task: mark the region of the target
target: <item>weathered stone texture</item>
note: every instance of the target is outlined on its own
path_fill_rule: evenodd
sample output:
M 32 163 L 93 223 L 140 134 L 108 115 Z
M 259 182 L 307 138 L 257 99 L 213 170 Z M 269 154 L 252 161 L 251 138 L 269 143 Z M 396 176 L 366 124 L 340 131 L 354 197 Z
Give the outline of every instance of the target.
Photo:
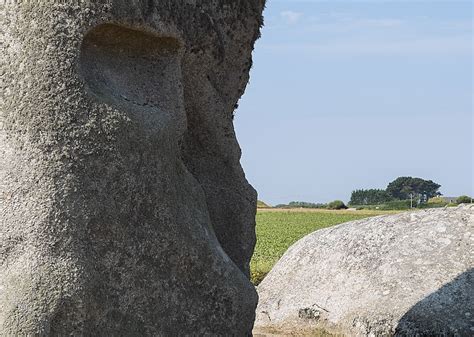
M 263 2 L 258 0 L 178 1 L 115 0 L 111 1 L 72 1 L 62 4 L 57 1 L 29 1 L 0 4 L 1 78 L 0 125 L 0 335 L 88 335 L 103 336 L 244 335 L 251 332 L 257 298 L 253 287 L 248 280 L 248 266 L 255 242 L 254 223 L 256 193 L 247 182 L 239 163 L 240 153 L 233 129 L 232 112 L 248 81 L 252 49 L 259 32 Z
M 257 331 L 271 331 L 309 333 L 322 330 L 353 336 L 473 336 L 474 327 L 474 206 L 463 205 L 456 208 L 436 209 L 377 217 L 348 223 L 314 232 L 292 246 L 258 287 L 259 301 L 256 324 Z

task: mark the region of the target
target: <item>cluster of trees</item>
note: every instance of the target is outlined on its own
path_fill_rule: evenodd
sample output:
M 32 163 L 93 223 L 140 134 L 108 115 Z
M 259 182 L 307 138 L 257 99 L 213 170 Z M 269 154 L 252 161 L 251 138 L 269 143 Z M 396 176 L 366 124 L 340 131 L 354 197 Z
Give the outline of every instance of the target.
M 387 191 L 380 189 L 360 189 L 352 192 L 351 197 L 349 204 L 354 205 L 372 205 L 381 204 L 392 200 L 392 198 Z
M 316 203 L 297 201 L 292 201 L 288 204 L 281 204 L 274 206 L 277 208 L 326 208 L 327 206 L 326 204 L 320 203 Z
M 458 197 L 456 201 L 457 204 L 460 204 L 464 203 L 465 204 L 472 203 L 474 202 L 473 198 L 466 195 L 461 195 L 463 196 Z
M 314 203 L 297 201 L 293 201 L 288 204 L 280 204 L 275 206 L 275 208 L 300 208 L 333 209 L 333 210 L 340 209 L 347 209 L 347 207 L 342 200 L 336 200 L 327 204 L 321 203 Z
M 425 180 L 420 178 L 404 177 L 399 177 L 388 185 L 386 191 L 395 199 L 402 200 L 406 200 L 412 198 L 419 200 L 419 202 L 424 203 L 428 201 L 428 199 L 442 195 L 439 191 L 440 185 L 436 183 L 431 180 Z
M 425 180 L 420 178 L 408 177 L 400 177 L 389 183 L 385 190 L 379 189 L 360 189 L 352 192 L 349 204 L 352 205 L 376 205 L 398 200 L 404 200 L 413 199 L 417 203 L 426 203 L 431 198 L 442 195 L 439 191 L 441 185 L 436 183 L 431 180 Z
M 439 207 L 453 204 L 472 203 L 473 199 L 468 196 L 460 196 L 455 201 L 449 201 L 453 198 L 440 198 L 441 194 L 439 191 L 441 185 L 430 180 L 414 177 L 399 177 L 388 184 L 387 189 L 359 189 L 352 192 L 349 204 L 351 206 L 363 206 L 359 208 L 376 209 L 407 209 L 415 206 L 421 208 Z M 347 207 L 341 200 L 336 200 L 327 204 L 297 201 L 293 201 L 288 204 L 280 204 L 275 206 L 275 208 L 308 208 L 331 209 L 346 209 Z M 266 206 L 263 202 L 259 201 L 259 207 L 263 207 L 260 203 Z

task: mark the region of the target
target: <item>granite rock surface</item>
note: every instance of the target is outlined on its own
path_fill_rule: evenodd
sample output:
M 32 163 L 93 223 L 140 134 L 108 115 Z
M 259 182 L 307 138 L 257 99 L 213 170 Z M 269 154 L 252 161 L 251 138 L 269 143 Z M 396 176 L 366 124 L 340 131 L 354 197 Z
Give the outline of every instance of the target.
M 474 332 L 474 205 L 463 205 L 456 208 L 434 209 L 371 218 L 342 224 L 331 228 L 319 230 L 303 238 L 292 246 L 258 287 L 258 292 L 260 299 L 257 310 L 256 331 L 261 333 L 270 332 L 283 335 L 291 333 L 309 334 L 324 331 L 352 336 L 472 336 Z
M 233 129 L 233 111 L 248 82 L 252 49 L 262 23 L 263 0 L 99 0 L 95 1 L 3 1 L 0 5 L 0 159 L 0 336 L 103 336 L 246 335 L 252 331 L 257 295 L 248 279 L 250 258 L 255 244 L 255 226 L 256 193 L 246 180 L 239 162 L 240 152 Z

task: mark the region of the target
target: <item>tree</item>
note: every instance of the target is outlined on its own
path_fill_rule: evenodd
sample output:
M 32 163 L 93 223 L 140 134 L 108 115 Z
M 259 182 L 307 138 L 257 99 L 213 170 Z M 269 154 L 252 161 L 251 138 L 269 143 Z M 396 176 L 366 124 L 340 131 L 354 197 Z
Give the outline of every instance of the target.
M 472 201 L 471 197 L 464 195 L 462 196 L 461 196 L 456 199 L 456 203 L 459 204 L 465 203 L 463 204 L 471 203 Z
M 360 189 L 352 192 L 351 197 L 349 204 L 352 205 L 375 205 L 384 203 L 392 200 L 391 196 L 384 190 L 378 189 L 371 189 L 363 190 L 365 189 Z
M 395 199 L 402 200 L 406 200 L 412 198 L 421 202 L 425 202 L 429 199 L 441 195 L 441 194 L 438 190 L 442 186 L 430 180 L 425 180 L 420 178 L 406 177 L 399 177 L 393 181 L 388 185 L 386 190 L 391 197 Z
M 340 200 L 336 200 L 331 202 L 327 205 L 328 210 L 329 209 L 336 210 L 343 209 L 347 209 L 347 207 L 344 203 L 344 202 Z

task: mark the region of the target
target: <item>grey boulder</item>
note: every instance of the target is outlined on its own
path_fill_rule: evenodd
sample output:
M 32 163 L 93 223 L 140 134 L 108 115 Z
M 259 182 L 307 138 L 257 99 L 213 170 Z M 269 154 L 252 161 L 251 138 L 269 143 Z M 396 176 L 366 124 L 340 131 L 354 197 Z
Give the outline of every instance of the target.
M 317 231 L 305 237 L 292 246 L 258 287 L 260 301 L 257 309 L 256 332 L 291 333 L 311 334 L 322 330 L 333 333 L 354 336 L 474 336 L 474 205 L 463 205 L 456 208 L 436 209 L 382 216 L 347 223 Z
M 251 333 L 257 299 L 255 289 L 248 280 L 249 262 L 255 243 L 256 193 L 246 180 L 239 162 L 240 152 L 233 129 L 233 111 L 247 84 L 252 60 L 251 53 L 262 22 L 263 0 L 210 1 L 164 0 L 99 0 L 95 1 L 0 1 L 0 336 L 177 336 L 196 335 L 237 336 Z

